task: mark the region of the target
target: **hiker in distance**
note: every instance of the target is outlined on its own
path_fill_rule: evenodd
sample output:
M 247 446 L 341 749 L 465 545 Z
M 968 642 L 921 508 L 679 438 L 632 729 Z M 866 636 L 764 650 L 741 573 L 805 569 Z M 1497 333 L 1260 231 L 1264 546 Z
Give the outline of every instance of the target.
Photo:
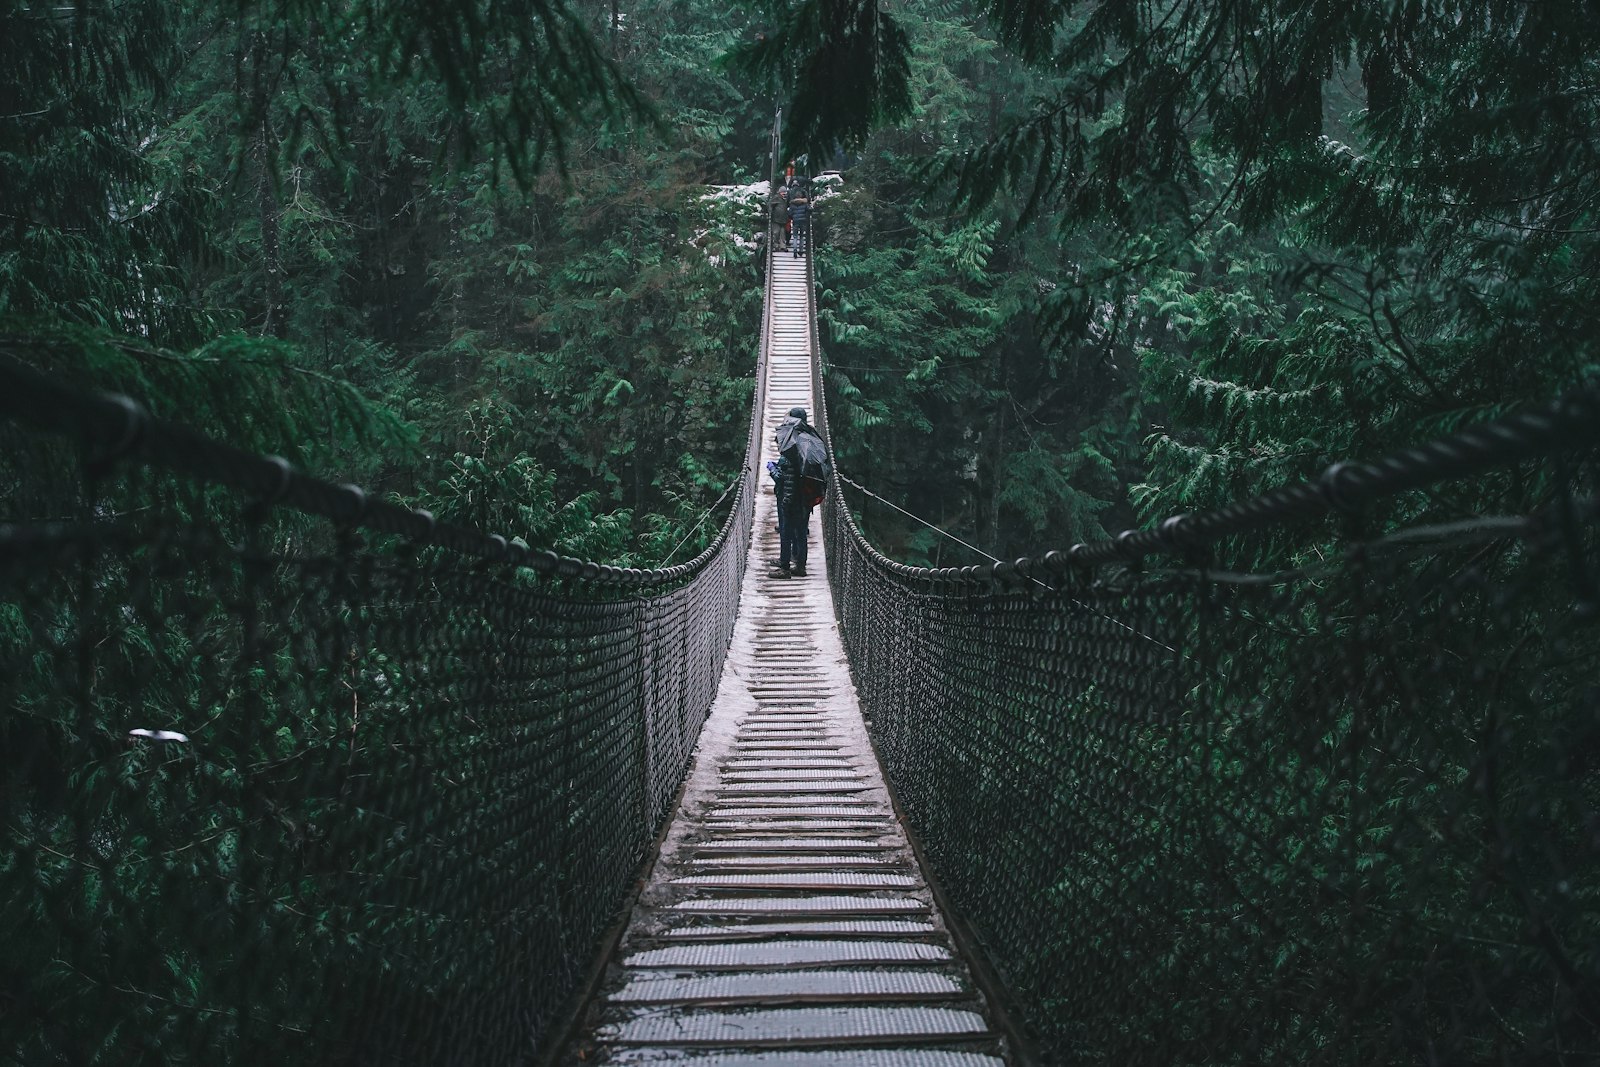
M 801 258 L 806 254 L 809 234 L 809 218 L 810 208 L 808 200 L 799 189 L 793 189 L 788 202 L 787 214 L 790 225 L 790 247 L 795 258 Z
M 774 578 L 804 577 L 806 572 L 810 512 L 823 498 L 829 470 L 826 448 L 818 434 L 807 422 L 805 408 L 795 407 L 778 427 L 775 436 L 780 458 L 767 464 L 768 470 L 774 480 L 780 539 L 780 557 L 776 567 L 768 575 Z

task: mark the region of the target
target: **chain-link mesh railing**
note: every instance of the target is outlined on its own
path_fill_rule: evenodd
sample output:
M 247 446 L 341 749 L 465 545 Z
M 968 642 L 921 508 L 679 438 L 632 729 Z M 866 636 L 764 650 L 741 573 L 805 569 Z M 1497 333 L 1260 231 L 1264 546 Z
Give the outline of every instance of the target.
M 864 539 L 836 485 L 825 506 L 829 571 L 846 646 L 876 749 L 937 882 L 984 947 L 1044 1061 L 1116 1064 L 1575 1064 L 1600 1062 L 1600 628 L 1597 624 L 1594 472 L 1600 401 L 1587 391 L 1558 409 L 1509 420 L 1376 463 L 1341 465 L 1318 483 L 1045 558 L 938 571 L 887 560 Z M 1334 523 L 1310 532 L 1288 571 L 1240 573 L 1219 568 L 1261 562 L 1263 536 L 1281 548 L 1293 542 L 1291 522 L 1335 513 Z M 1467 516 L 1466 501 L 1507 504 L 1509 517 Z
M 3 1048 L 20 1063 L 522 1063 L 532 1058 L 585 972 L 669 809 L 715 691 L 733 625 L 752 518 L 753 462 L 748 452 L 733 504 L 713 543 L 695 561 L 655 571 L 626 570 L 568 559 L 397 507 L 151 420 L 128 399 L 79 395 L 8 362 L 0 367 L 0 802 L 4 806 L 0 882 Z

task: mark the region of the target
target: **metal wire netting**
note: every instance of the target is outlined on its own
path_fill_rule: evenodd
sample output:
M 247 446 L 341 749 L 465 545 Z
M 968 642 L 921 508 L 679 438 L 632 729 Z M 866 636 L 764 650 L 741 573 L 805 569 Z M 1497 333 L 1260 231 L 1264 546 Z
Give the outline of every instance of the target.
M 879 757 L 938 880 L 987 948 L 1046 1060 L 1107 1063 L 1580 1063 L 1600 1056 L 1600 650 L 1589 569 L 1598 547 L 1591 522 L 1576 532 L 1551 514 L 1454 532 L 1441 543 L 1384 540 L 1353 544 L 1335 566 L 1265 580 L 1198 569 L 1097 571 L 994 583 L 989 567 L 934 576 L 875 557 L 835 495 L 829 509 L 829 565 L 846 646 Z
M 1590 389 L 1547 411 L 1529 412 L 1370 464 L 1336 464 L 1319 482 L 1040 558 L 929 571 L 888 560 L 864 538 L 836 479 L 823 508 L 829 570 L 839 622 L 871 736 L 902 810 L 955 916 L 985 950 L 1026 1039 L 1044 1062 L 1119 1064 L 1572 1064 L 1600 1062 L 1600 624 L 1595 447 L 1600 405 Z M 1485 500 L 1521 502 L 1519 514 L 1480 518 L 1471 507 Z M 1261 570 L 1271 556 L 1293 558 L 1288 570 Z M 1343 526 L 1305 524 L 1344 511 Z
M 443 525 L 145 420 L 106 398 L 70 398 L 35 379 L 6 378 L 10 422 L 0 421 L 0 691 L 4 846 L 0 866 L 4 1046 L 20 1062 L 322 1063 L 518 1063 L 532 1058 L 584 974 L 670 808 L 716 688 L 734 619 L 751 523 L 752 464 L 716 542 L 694 563 L 657 572 L 623 571 L 523 550 L 483 533 Z

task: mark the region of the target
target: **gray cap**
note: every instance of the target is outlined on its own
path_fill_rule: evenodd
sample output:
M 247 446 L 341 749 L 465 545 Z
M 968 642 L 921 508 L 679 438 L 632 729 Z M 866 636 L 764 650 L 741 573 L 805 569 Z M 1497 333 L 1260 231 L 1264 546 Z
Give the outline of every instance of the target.
M 791 417 L 797 418 L 803 421 L 806 419 L 807 415 L 806 409 L 802 407 L 792 407 L 787 414 Z

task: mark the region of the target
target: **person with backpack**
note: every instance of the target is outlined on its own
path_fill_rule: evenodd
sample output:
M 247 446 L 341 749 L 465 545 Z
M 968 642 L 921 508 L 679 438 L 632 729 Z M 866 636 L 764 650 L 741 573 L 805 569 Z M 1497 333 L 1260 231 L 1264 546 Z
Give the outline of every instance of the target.
M 768 469 L 775 482 L 780 540 L 780 556 L 777 566 L 768 575 L 774 578 L 805 577 L 806 573 L 810 512 L 823 499 L 829 470 L 826 448 L 819 435 L 807 422 L 805 408 L 791 408 L 775 435 L 779 452 L 778 460 L 768 463 Z

